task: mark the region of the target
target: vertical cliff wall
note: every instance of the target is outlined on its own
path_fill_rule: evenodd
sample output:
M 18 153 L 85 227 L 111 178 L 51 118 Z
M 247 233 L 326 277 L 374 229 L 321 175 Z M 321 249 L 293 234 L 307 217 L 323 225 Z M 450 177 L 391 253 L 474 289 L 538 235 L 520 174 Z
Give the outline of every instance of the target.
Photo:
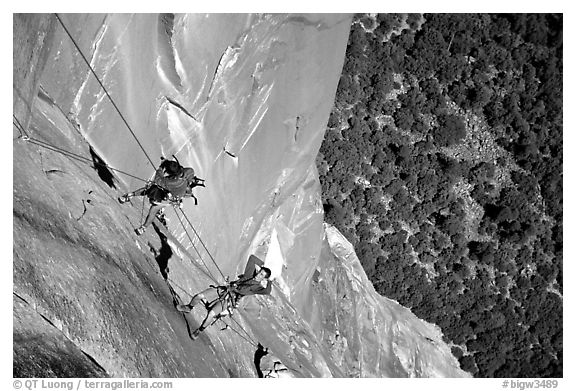
M 113 376 L 253 376 L 251 341 L 261 341 L 297 376 L 463 376 L 436 328 L 417 319 L 408 310 L 375 294 L 349 244 L 332 228 L 325 229 L 314 160 L 321 143 L 343 63 L 350 20 L 348 15 L 125 15 L 65 15 L 61 18 L 122 114 L 122 119 L 60 24 L 55 31 L 40 79 L 40 98 L 29 102 L 35 109 L 29 132 L 34 136 L 86 155 L 89 147 L 110 165 L 134 176 L 116 172 L 115 189 L 104 185 L 94 171 L 59 155 L 21 141 L 15 145 L 15 178 L 33 175 L 34 180 L 14 180 L 15 235 L 15 292 Z M 252 252 L 266 260 L 276 280 L 272 297 L 246 297 L 236 317 L 246 334 L 242 337 L 213 327 L 198 341 L 187 340 L 187 329 L 202 321 L 196 313 L 182 317 L 173 308 L 172 299 L 185 300 L 215 280 L 240 273 Z M 207 187 L 195 190 L 199 203 L 187 199 L 183 208 L 201 239 L 188 233 L 173 210 L 167 210 L 168 230 L 150 230 L 138 238 L 131 231 L 142 219 L 141 204 L 119 206 L 114 199 L 124 191 L 143 185 L 137 178 L 150 178 L 161 157 L 174 154 L 206 181 Z M 170 244 L 168 281 L 163 280 L 155 262 Z M 358 311 L 353 318 L 342 316 L 353 307 Z

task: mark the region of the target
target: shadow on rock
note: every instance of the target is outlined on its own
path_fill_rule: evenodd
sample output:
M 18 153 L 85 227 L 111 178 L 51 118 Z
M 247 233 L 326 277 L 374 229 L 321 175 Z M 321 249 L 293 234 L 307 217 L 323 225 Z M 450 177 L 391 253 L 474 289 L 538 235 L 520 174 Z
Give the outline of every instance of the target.
M 153 227 L 155 231 L 158 235 L 160 239 L 161 243 L 159 251 L 152 247 L 151 248 L 153 251 L 161 273 L 164 279 L 167 279 L 169 270 L 168 265 L 168 260 L 173 256 L 173 252 L 168 242 L 166 235 L 159 229 L 155 223 L 153 223 Z
M 115 182 L 114 175 L 109 169 L 107 165 L 104 160 L 99 157 L 90 145 L 89 151 L 95 168 L 100 179 L 106 183 L 110 188 L 117 189 Z
M 13 377 L 18 378 L 49 378 L 56 377 L 60 378 L 77 377 L 108 377 L 106 370 L 91 356 L 70 340 L 50 321 L 38 313 L 24 300 L 19 297 L 13 296 Z

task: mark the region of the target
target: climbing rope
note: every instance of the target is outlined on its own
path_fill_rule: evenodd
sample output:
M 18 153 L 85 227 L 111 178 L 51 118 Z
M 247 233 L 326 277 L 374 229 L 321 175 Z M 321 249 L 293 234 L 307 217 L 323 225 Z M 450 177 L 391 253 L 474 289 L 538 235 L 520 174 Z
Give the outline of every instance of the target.
M 229 324 L 227 324 L 222 318 L 218 319 L 223 323 L 225 324 L 226 328 L 229 328 L 239 336 L 247 342 L 255 347 L 257 347 L 257 343 L 255 343 L 253 339 L 252 339 L 244 328 L 240 325 L 238 323 L 231 315 L 231 319 L 235 321 L 240 327 L 248 337 L 249 338 L 247 338 L 241 334 L 234 328 Z
M 122 113 L 94 70 L 90 63 L 85 56 L 59 15 L 55 13 L 57 19 L 61 25 L 82 58 L 109 99 L 137 143 L 153 167 L 156 168 L 152 160 L 130 126 Z M 189 219 L 185 212 L 181 209 L 183 215 L 199 240 L 221 275 L 225 280 L 225 277 L 209 250 Z M 70 157 L 79 157 L 79 156 L 63 150 L 60 150 L 61 153 L 65 153 Z M 116 169 L 104 165 L 112 170 L 134 177 L 131 175 Z M 56 149 L 56 147 L 46 145 L 45 147 Z M 148 181 L 135 177 L 145 182 Z M 23 127 L 20 127 L 22 132 Z M 81 158 L 87 159 L 88 158 L 80 157 Z M 190 235 L 188 235 L 189 239 Z
M 33 144 L 60 154 L 67 157 L 85 164 L 92 164 L 105 167 L 110 170 L 118 172 L 144 182 L 148 182 L 148 180 L 133 175 L 118 169 L 113 168 L 103 163 L 95 162 L 90 158 L 74 153 L 53 145 L 41 140 L 30 137 L 23 127 L 17 116 L 13 115 L 13 124 L 19 131 L 22 139 Z M 183 222 L 180 218 L 177 213 L 176 213 L 194 249 L 198 252 L 198 250 L 195 246 L 188 231 L 185 228 Z M 202 262 L 208 273 L 207 275 L 216 283 L 218 283 L 200 256 Z M 144 201 L 143 199 L 141 214 L 141 218 L 143 217 L 144 205 Z M 201 270 L 206 273 L 202 268 Z
M 23 140 L 44 148 L 48 149 L 61 154 L 65 156 L 83 163 L 89 164 L 93 164 L 96 166 L 104 167 L 109 170 L 118 172 L 130 177 L 137 179 L 144 182 L 147 182 L 147 180 L 110 166 L 104 163 L 97 162 L 90 158 L 83 156 L 77 154 L 72 152 L 53 145 L 45 141 L 29 136 L 22 126 L 19 120 L 13 115 L 14 119 L 17 123 L 12 122 L 20 132 L 21 134 L 24 133 Z
M 233 321 L 243 330 L 246 335 L 250 340 L 252 344 L 256 347 L 257 345 L 254 340 L 254 339 L 251 338 L 249 334 L 244 328 L 243 326 L 238 323 L 238 321 L 232 317 L 231 316 L 232 321 Z M 232 329 L 234 330 L 233 327 Z
M 142 201 L 141 212 L 140 222 L 144 221 L 144 212 L 145 202 L 144 197 L 142 197 Z
M 198 253 L 200 261 L 201 261 L 205 268 L 207 273 L 214 283 L 218 284 L 218 282 L 212 274 L 203 259 L 199 251 L 195 245 L 189 233 L 184 224 L 184 223 L 178 213 L 178 208 L 175 207 L 177 206 L 173 206 L 176 215 L 180 223 L 190 242 L 195 251 Z
M 219 272 L 223 279 L 226 280 L 226 278 L 212 255 L 196 230 L 188 217 L 182 208 L 180 208 L 184 217 L 193 231 L 196 236 L 209 256 Z
M 192 295 L 181 286 L 172 279 L 169 277 L 168 276 L 167 280 L 169 283 L 169 285 L 173 285 L 180 289 L 183 292 L 189 296 L 192 297 Z
M 78 52 L 83 59 L 94 76 L 100 85 L 114 107 L 130 132 L 140 147 L 152 166 L 156 169 L 155 165 L 136 135 L 135 134 L 113 99 L 112 98 L 96 73 L 78 45 L 57 13 L 54 14 L 62 26 L 64 30 L 76 48 Z
M 20 138 L 24 140 L 28 140 L 30 137 L 28 133 L 26 131 L 17 117 L 13 114 L 13 123 L 19 131 L 20 133 Z M 16 123 L 14 122 L 15 120 L 16 122 Z
M 78 45 L 59 15 L 55 13 L 56 17 L 62 26 L 64 30 L 72 42 L 92 73 L 100 85 L 114 107 L 124 122 L 126 126 L 146 156 L 153 167 L 156 168 L 152 160 L 130 126 L 122 113 L 112 98 L 89 62 Z M 208 249 L 201 238 L 196 231 L 183 210 L 182 211 L 183 214 L 204 248 L 214 263 L 223 278 L 225 279 L 224 275 Z
M 22 125 L 19 119 L 13 114 L 13 124 L 20 133 L 22 139 L 33 144 L 60 154 L 77 161 L 87 164 L 92 164 L 104 167 L 110 170 L 115 171 L 147 183 L 149 181 L 118 169 L 111 167 L 106 164 L 98 162 L 94 162 L 93 159 L 83 156 L 77 154 L 53 145 L 44 141 L 29 136 Z M 212 274 L 203 259 L 197 247 L 195 246 L 191 236 L 175 208 L 175 212 L 192 246 L 198 254 L 200 259 L 206 270 L 201 269 L 214 283 L 218 284 L 218 282 Z M 143 217 L 144 201 L 142 202 L 141 218 Z M 198 234 L 195 230 L 195 233 L 198 237 Z M 213 258 L 211 259 L 215 262 Z
M 244 327 L 237 322 L 232 315 L 230 317 L 243 332 L 244 332 L 245 336 L 243 335 L 231 325 L 226 323 L 223 318 L 216 319 L 222 322 L 226 327 L 224 329 L 229 328 L 243 339 L 257 348 L 257 345 L 254 340 L 250 335 L 244 328 Z M 189 293 L 189 292 L 169 278 L 168 279 L 169 282 L 181 290 L 186 295 L 192 299 L 193 295 Z
M 152 160 L 130 126 L 122 113 L 112 98 L 89 62 L 78 45 L 59 15 L 55 13 L 56 17 L 62 26 L 64 30 L 72 42 L 92 73 L 100 85 L 114 107 L 124 122 L 126 126 L 146 156 L 153 167 L 156 168 Z M 206 251 L 223 278 L 226 278 L 208 249 L 199 235 L 183 210 L 182 211 L 183 215 Z
M 178 212 L 179 208 L 180 210 L 197 237 L 202 244 L 209 255 L 222 276 L 226 281 L 226 279 L 222 272 L 206 247 L 198 233 L 194 228 L 184 211 L 180 208 L 173 206 L 176 215 L 179 221 L 191 244 L 197 253 L 202 263 L 206 269 L 212 279 L 216 283 L 218 283 L 209 270 L 201 254 L 198 249 L 194 244 L 192 239 L 185 225 Z M 236 320 L 231 314 L 230 317 L 243 332 L 245 333 L 246 337 L 241 334 L 233 327 L 225 322 L 223 318 L 218 319 L 233 331 L 246 341 L 256 347 L 257 345 L 246 330 Z M 192 297 L 188 292 L 179 287 L 182 290 L 187 294 Z
M 27 141 L 44 148 L 49 149 L 55 152 L 60 153 L 66 156 L 85 163 L 89 164 L 93 164 L 96 166 L 107 168 L 109 170 L 118 172 L 135 179 L 145 182 L 147 182 L 147 180 L 118 169 L 111 167 L 104 163 L 96 162 L 89 158 L 79 155 L 77 155 L 69 151 L 62 149 L 40 140 L 33 138 L 31 138 Z

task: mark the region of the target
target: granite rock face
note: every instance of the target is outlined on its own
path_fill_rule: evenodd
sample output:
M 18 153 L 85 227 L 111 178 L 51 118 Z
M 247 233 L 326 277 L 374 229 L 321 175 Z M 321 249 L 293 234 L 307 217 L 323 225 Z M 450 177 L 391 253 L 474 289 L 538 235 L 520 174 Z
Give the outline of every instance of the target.
M 293 377 L 352 376 L 464 376 L 437 328 L 416 318 L 409 310 L 375 293 L 349 243 L 333 228 L 324 226 L 315 158 L 321 143 L 342 67 L 351 17 L 346 15 L 195 15 L 64 15 L 60 17 L 107 91 L 103 90 L 59 22 L 49 18 L 50 40 L 27 49 L 49 53 L 33 78 L 21 78 L 21 90 L 38 91 L 36 98 L 25 100 L 32 107 L 30 125 L 23 125 L 33 141 L 14 141 L 14 298 L 27 303 L 15 308 L 15 319 L 23 310 L 39 313 L 104 370 L 92 376 L 175 377 L 256 376 L 252 361 L 256 340 L 267 346 Z M 272 270 L 275 283 L 271 297 L 246 297 L 226 331 L 215 325 L 193 342 L 188 335 L 203 319 L 199 309 L 182 316 L 172 304 L 189 300 L 190 296 L 212 284 L 240 274 L 250 253 L 258 255 Z M 139 200 L 120 206 L 115 197 L 142 185 L 163 157 L 173 156 L 196 170 L 196 175 L 206 180 L 206 188 L 195 188 L 198 204 L 186 199 L 182 212 L 166 209 L 167 227 L 158 224 L 139 238 L 133 233 L 147 207 Z M 99 158 L 115 169 L 113 180 L 105 181 L 92 167 Z M 40 323 L 27 332 L 43 336 L 46 330 Z M 14 366 L 15 375 L 29 373 Z M 15 321 L 14 336 L 22 332 Z M 15 76 L 20 69 L 15 56 Z

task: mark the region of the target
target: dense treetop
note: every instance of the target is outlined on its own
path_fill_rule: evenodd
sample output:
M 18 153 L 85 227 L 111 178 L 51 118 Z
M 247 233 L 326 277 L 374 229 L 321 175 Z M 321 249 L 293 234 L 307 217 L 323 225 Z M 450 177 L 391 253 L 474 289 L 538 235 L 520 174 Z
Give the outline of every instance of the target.
M 381 14 L 356 16 L 351 29 L 345 64 L 324 141 L 317 160 L 327 221 L 338 227 L 354 245 L 366 272 L 379 292 L 411 308 L 419 316 L 441 327 L 463 369 L 478 376 L 523 377 L 562 376 L 562 60 L 563 56 L 562 15 L 547 14 L 515 15 L 461 14 Z

